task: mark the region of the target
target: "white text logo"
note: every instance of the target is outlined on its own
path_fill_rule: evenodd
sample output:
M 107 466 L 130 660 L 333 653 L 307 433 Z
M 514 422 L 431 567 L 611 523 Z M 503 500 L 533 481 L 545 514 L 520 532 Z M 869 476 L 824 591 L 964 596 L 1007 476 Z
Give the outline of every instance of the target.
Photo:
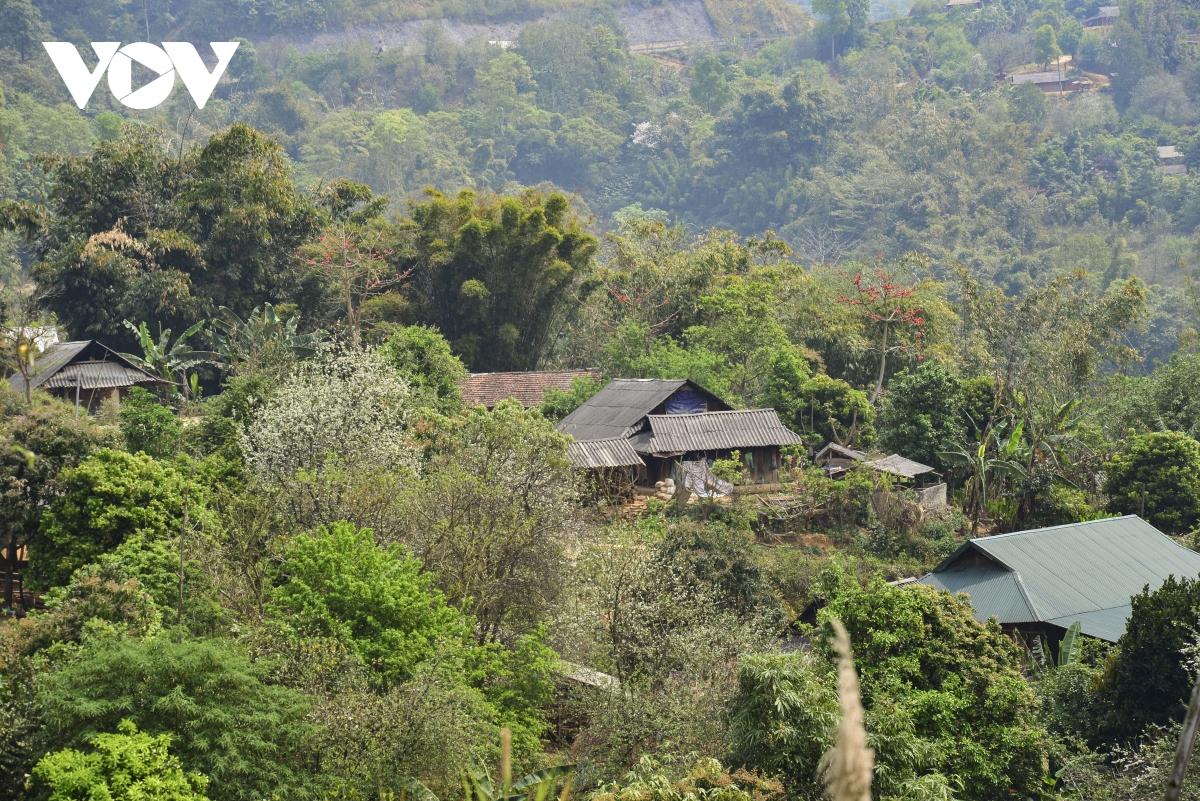
M 44 42 L 44 46 L 79 108 L 84 108 L 107 69 L 109 87 L 115 97 L 126 107 L 142 110 L 154 107 L 165 101 L 173 89 L 176 72 L 200 109 L 204 107 L 238 47 L 238 42 L 210 42 L 217 59 L 216 67 L 209 73 L 192 43 L 163 42 L 161 48 L 147 42 L 136 42 L 122 47 L 119 42 L 98 42 L 91 45 L 99 61 L 94 70 L 89 70 L 74 45 L 67 42 Z M 132 67 L 134 60 L 156 73 L 158 77 L 136 90 L 132 89 Z

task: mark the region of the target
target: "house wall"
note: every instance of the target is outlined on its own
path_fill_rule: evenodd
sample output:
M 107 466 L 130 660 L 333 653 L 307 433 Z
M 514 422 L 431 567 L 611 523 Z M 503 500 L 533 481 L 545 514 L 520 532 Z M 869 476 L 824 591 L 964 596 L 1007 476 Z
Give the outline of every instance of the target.
M 658 457 L 650 455 L 642 455 L 647 467 L 639 469 L 638 484 L 642 486 L 652 486 L 658 481 L 673 478 L 678 485 L 680 478 L 674 468 L 677 463 L 684 461 L 702 461 L 712 459 L 729 459 L 733 455 L 731 450 L 707 452 L 691 452 L 675 457 Z M 768 484 L 777 483 L 782 460 L 779 447 L 770 447 L 744 449 L 740 450 L 747 472 L 745 484 Z
M 118 401 L 123 400 L 128 391 L 127 387 L 115 387 L 90 390 L 82 389 L 78 392 L 80 409 L 93 414 L 98 412 L 105 400 L 115 397 Z M 48 391 L 53 395 L 73 405 L 76 400 L 76 393 L 74 389 L 68 388 L 53 388 Z

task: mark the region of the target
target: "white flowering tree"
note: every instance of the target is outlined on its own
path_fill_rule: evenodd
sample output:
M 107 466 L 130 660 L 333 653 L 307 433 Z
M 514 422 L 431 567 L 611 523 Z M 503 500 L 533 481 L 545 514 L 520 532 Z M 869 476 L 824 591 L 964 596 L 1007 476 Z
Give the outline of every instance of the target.
M 285 512 L 303 528 L 344 520 L 385 533 L 391 526 L 390 500 L 419 471 L 419 458 L 408 437 L 410 389 L 406 381 L 374 351 L 341 352 L 325 347 L 310 361 L 300 363 L 244 431 L 241 440 L 246 460 L 260 487 L 282 505 Z

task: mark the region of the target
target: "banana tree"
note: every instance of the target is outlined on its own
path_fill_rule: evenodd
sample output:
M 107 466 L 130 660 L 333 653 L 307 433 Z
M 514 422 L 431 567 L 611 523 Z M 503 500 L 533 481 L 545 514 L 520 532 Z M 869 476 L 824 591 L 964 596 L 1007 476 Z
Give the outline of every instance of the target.
M 994 514 L 1007 514 L 1008 510 L 995 503 L 996 499 L 988 496 L 992 485 L 988 479 L 998 476 L 1019 480 L 1026 476 L 1025 469 L 1015 457 L 1020 445 L 1023 431 L 1023 426 L 1019 423 L 1005 440 L 1000 437 L 999 432 L 995 432 L 989 437 L 986 432 L 979 442 L 972 447 L 960 446 L 957 450 L 941 452 L 937 455 L 947 464 L 966 466 L 968 474 L 964 504 L 964 511 L 968 511 L 972 520 L 971 537 L 976 536 L 980 517 L 985 509 Z M 995 456 L 988 455 L 993 443 Z
M 192 348 L 186 341 L 202 329 L 207 321 L 202 320 L 190 327 L 171 343 L 171 329 L 160 330 L 159 339 L 155 341 L 144 321 L 136 326 L 124 319 L 124 325 L 137 334 L 143 353 L 141 357 L 130 353 L 120 355 L 150 373 L 182 386 L 184 394 L 194 393 L 198 386 L 197 382 L 188 380 L 188 370 L 212 361 L 216 355 L 210 351 L 203 351 Z
M 560 779 L 566 779 L 559 797 L 559 801 L 568 801 L 575 766 L 570 764 L 548 768 L 531 773 L 513 783 L 511 777 L 511 732 L 506 728 L 501 731 L 501 774 L 499 782 L 494 781 L 486 769 L 474 764 L 462 773 L 462 784 L 466 801 L 515 801 L 520 798 L 529 801 L 545 801 Z M 436 795 L 417 779 L 410 779 L 402 785 L 400 801 L 439 801 Z
M 265 361 L 280 353 L 301 358 L 311 356 L 318 344 L 326 338 L 327 332 L 320 330 L 306 334 L 297 334 L 298 317 L 293 316 L 285 321 L 280 319 L 271 303 L 266 303 L 261 307 L 256 307 L 245 320 L 226 307 L 219 307 L 220 315 L 213 321 L 209 336 L 214 350 L 224 368 L 235 371 L 246 370 L 252 372 L 257 371 Z

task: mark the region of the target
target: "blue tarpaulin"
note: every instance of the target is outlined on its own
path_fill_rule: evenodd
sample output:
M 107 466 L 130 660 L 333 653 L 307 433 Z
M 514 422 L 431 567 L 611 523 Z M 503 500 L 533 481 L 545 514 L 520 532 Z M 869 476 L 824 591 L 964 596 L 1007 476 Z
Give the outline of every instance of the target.
M 681 389 L 668 398 L 665 403 L 665 414 L 695 414 L 707 412 L 705 397 L 700 393 L 689 390 Z

